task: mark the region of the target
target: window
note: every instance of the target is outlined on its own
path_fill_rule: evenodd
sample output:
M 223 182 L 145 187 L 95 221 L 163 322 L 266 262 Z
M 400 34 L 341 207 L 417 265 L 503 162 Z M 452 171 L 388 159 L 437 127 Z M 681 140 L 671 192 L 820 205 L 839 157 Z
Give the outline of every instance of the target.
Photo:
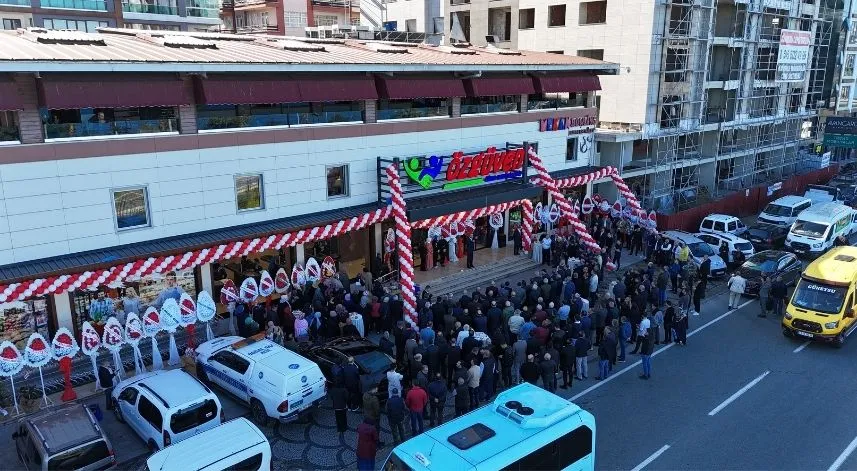
M 229 351 L 222 351 L 214 355 L 212 359 L 225 366 L 242 375 L 245 374 L 249 366 L 249 361 Z
M 565 3 L 560 5 L 550 5 L 548 8 L 548 27 L 560 27 L 566 25 L 566 7 Z
M 43 25 L 45 29 L 69 29 L 87 32 L 94 33 L 98 27 L 108 27 L 109 25 L 107 21 L 95 21 L 56 19 L 43 19 Z
M 545 52 L 552 54 L 563 55 L 564 53 L 564 51 L 562 50 L 550 50 Z
M 117 231 L 145 227 L 149 227 L 150 223 L 149 218 L 147 191 L 146 187 L 132 188 L 112 191 Z
M 261 468 L 263 457 L 263 453 L 259 453 L 228 467 L 223 471 L 239 471 L 259 469 Z
M 109 458 L 112 453 L 108 448 L 105 440 L 99 440 L 57 455 L 50 458 L 47 470 L 58 470 L 83 469 L 95 464 L 102 460 Z
M 589 49 L 585 50 L 577 50 L 577 56 L 584 57 L 592 59 L 600 60 L 604 60 L 604 49 Z
M 326 167 L 327 188 L 328 198 L 338 197 L 344 197 L 348 196 L 348 166 L 346 165 Z
M 582 107 L 586 106 L 587 97 L 587 93 L 567 93 L 559 92 L 557 93 L 541 93 L 528 95 L 528 103 L 527 110 L 535 110 L 550 109 L 567 108 Z
M 363 120 L 364 101 L 339 101 L 335 102 L 323 102 L 253 105 L 197 105 L 197 125 L 199 130 L 209 130 L 254 127 L 283 126 L 292 126 L 340 122 L 358 122 Z
M 138 410 L 141 417 L 152 425 L 158 432 L 162 431 L 163 421 L 162 415 L 156 406 L 145 396 L 141 396 L 138 405 Z
M 50 139 L 116 135 L 178 132 L 178 123 L 176 117 L 176 107 L 145 107 L 143 108 L 89 108 L 81 109 L 49 110 L 44 108 L 40 110 L 46 138 Z
M 577 137 L 570 137 L 567 139 L 566 154 L 566 161 L 577 161 Z
M 434 17 L 432 20 L 433 29 L 433 33 L 436 34 L 444 34 L 444 18 L 442 17 Z
M 461 99 L 461 115 L 486 113 L 505 112 L 519 111 L 520 95 L 502 95 L 500 96 L 466 97 Z
M 137 398 L 139 393 L 134 387 L 130 387 L 122 391 L 118 397 L 119 399 L 124 401 L 132 405 L 136 405 Z
M 702 225 L 701 225 L 703 229 L 712 229 L 713 227 L 713 221 L 709 219 L 705 219 L 704 221 L 703 219 Z
M 170 420 L 170 428 L 172 432 L 176 434 L 184 432 L 204 424 L 218 417 L 218 408 L 216 402 L 212 399 L 209 399 L 180 410 L 173 414 Z
M 535 471 L 563 469 L 592 454 L 592 430 L 586 426 L 581 426 L 539 449 L 532 452 L 503 469 L 510 471 L 516 470 L 525 471 Z
M 405 22 L 406 32 L 417 32 L 417 28 L 416 19 L 406 19 Z
M 262 175 L 239 175 L 235 177 L 235 190 L 237 207 L 238 211 L 249 211 L 253 210 L 264 209 L 263 196 L 263 179 Z
M 5 18 L 1 21 L 3 21 L 3 30 L 15 30 L 22 27 L 22 23 L 20 19 L 9 19 Z
M 535 29 L 535 8 L 529 8 L 527 9 L 519 9 L 519 29 Z
M 302 28 L 308 26 L 307 21 L 307 13 L 301 12 L 287 11 L 284 15 L 285 26 L 288 27 Z
M 402 119 L 428 117 L 441 117 L 450 115 L 451 100 L 444 98 L 419 98 L 417 99 L 385 100 L 379 100 L 376 115 L 376 120 Z
M 857 55 L 853 54 L 847 54 L 846 58 L 844 70 L 844 74 L 849 77 L 854 75 L 855 62 L 855 58 L 857 58 Z
M 335 15 L 315 15 L 314 18 L 316 26 L 330 26 L 334 25 L 338 23 L 338 17 Z
M 580 3 L 579 12 L 579 25 L 603 24 L 606 23 L 606 13 L 607 1 L 593 1 L 591 2 L 584 2 Z

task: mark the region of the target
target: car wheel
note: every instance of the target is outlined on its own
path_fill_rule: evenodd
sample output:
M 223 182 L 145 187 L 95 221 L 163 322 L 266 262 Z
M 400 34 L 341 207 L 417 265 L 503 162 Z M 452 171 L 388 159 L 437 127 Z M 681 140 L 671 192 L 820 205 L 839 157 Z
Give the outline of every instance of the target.
M 113 400 L 114 412 L 114 414 L 118 422 L 123 423 L 125 423 L 125 420 L 118 402 L 119 401 Z
M 267 413 L 263 405 L 259 400 L 255 399 L 251 399 L 250 407 L 251 411 L 251 416 L 254 422 L 261 426 L 265 426 L 268 420 Z
M 158 445 L 156 444 L 154 440 L 150 439 L 148 443 L 147 444 L 149 451 L 153 453 L 158 451 L 159 449 Z
M 793 337 L 792 332 L 788 329 L 784 328 L 783 327 L 782 332 L 785 337 L 791 338 Z
M 832 345 L 836 348 L 842 348 L 845 342 L 845 337 L 844 333 L 840 333 L 834 340 Z

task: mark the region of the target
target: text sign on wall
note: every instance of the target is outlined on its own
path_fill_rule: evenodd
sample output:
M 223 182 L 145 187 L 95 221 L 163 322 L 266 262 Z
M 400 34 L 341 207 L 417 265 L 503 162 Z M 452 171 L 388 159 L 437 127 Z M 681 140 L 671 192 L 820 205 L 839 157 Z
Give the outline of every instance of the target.
M 597 118 L 593 115 L 586 115 L 582 116 L 558 116 L 539 120 L 539 131 L 543 132 L 552 131 L 558 131 L 582 127 L 593 128 L 597 125 Z
M 857 135 L 857 118 L 845 117 L 827 117 L 825 122 L 824 131 L 825 135 L 829 134 L 844 135 Z
M 812 37 L 810 31 L 790 30 L 785 29 L 781 31 L 778 54 L 776 72 L 776 82 L 802 82 L 806 79 L 806 74 L 809 61 L 809 49 L 812 43 Z
M 406 183 L 410 186 L 417 185 L 425 190 L 441 188 L 445 190 L 467 187 L 481 184 L 504 181 L 522 178 L 525 156 L 524 148 L 510 149 L 498 149 L 494 147 L 490 147 L 480 152 L 467 154 L 462 151 L 458 151 L 449 156 L 416 157 L 404 159 L 404 170 L 410 180 Z

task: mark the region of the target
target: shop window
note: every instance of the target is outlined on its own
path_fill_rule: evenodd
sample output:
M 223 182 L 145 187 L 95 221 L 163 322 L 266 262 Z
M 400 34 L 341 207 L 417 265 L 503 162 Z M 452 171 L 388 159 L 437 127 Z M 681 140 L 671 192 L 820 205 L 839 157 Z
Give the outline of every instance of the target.
M 293 126 L 342 122 L 363 122 L 364 101 L 336 101 L 330 102 L 242 105 L 197 105 L 197 126 L 201 131 L 222 129 L 279 126 Z
M 607 1 L 592 1 L 590 2 L 583 2 L 579 4 L 579 25 L 603 24 L 606 23 L 606 13 Z
M 577 137 L 570 137 L 567 139 L 566 154 L 566 161 L 569 162 L 573 161 L 577 161 L 578 157 L 577 148 L 578 150 L 578 141 Z
M 3 18 L 3 30 L 16 30 L 22 27 L 22 23 L 20 19 L 11 19 Z
M 385 100 L 379 100 L 376 115 L 377 120 L 401 119 L 431 117 L 448 117 L 450 114 L 451 100 L 444 98 L 419 98 L 417 99 Z
M 582 107 L 586 107 L 587 96 L 587 92 L 581 93 L 541 93 L 528 95 L 527 111 L 535 110 Z
M 147 191 L 147 187 L 138 187 L 134 188 L 127 188 L 112 191 L 113 202 L 114 206 L 116 227 L 120 231 L 151 226 L 150 225 Z
M 550 5 L 548 8 L 548 27 L 561 27 L 566 25 L 566 4 L 561 4 L 559 5 Z
M 526 9 L 519 9 L 519 29 L 535 29 L 535 8 L 528 8 Z
M 21 302 L 7 303 L 0 305 L 0 335 L 4 339 L 9 340 L 22 349 L 25 345 L 27 340 L 32 333 L 37 332 L 50 339 L 52 333 L 48 326 L 50 317 L 48 301 L 44 297 Z
M 845 76 L 850 77 L 854 75 L 855 63 L 855 58 L 857 58 L 857 55 L 853 54 L 847 54 L 846 57 L 844 72 Z
M 340 166 L 332 166 L 326 168 L 327 188 L 327 193 L 329 198 L 342 197 L 348 197 L 348 165 L 342 165 Z
M 263 176 L 259 174 L 257 175 L 239 175 L 235 176 L 235 188 L 237 208 L 238 212 L 264 209 Z
M 19 141 L 19 134 L 18 130 L 16 112 L 12 111 L 0 111 L 0 141 Z
M 178 126 L 175 107 L 140 107 L 138 108 L 95 108 L 56 110 L 41 109 L 41 115 L 46 139 L 135 134 L 144 134 L 168 132 L 174 133 L 178 131 Z
M 461 115 L 473 114 L 503 112 L 519 111 L 520 95 L 504 95 L 502 96 L 467 97 L 461 99 Z

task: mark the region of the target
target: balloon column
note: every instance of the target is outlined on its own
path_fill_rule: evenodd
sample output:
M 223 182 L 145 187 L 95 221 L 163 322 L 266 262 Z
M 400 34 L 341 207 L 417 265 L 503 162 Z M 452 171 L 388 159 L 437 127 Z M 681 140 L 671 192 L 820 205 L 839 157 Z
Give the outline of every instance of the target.
M 52 342 L 53 357 L 59 361 L 60 365 L 59 369 L 62 371 L 64 379 L 64 390 L 61 396 L 61 400 L 65 402 L 78 398 L 72 386 L 71 379 L 71 358 L 75 356 L 80 349 L 76 341 L 70 331 L 64 327 L 60 327 L 57 331 Z

